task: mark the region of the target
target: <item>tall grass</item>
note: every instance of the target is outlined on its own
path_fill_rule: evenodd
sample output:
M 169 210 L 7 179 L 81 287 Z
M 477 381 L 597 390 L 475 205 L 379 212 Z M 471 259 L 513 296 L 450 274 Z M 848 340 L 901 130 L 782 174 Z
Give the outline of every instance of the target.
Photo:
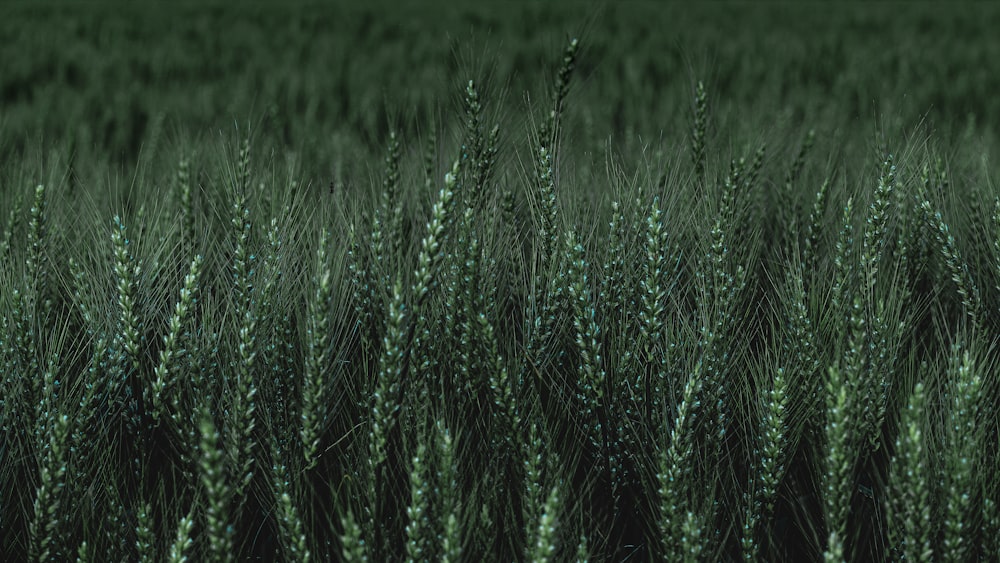
M 371 177 L 373 197 L 327 189 L 300 171 L 292 154 L 284 168 L 259 131 L 213 153 L 210 143 L 192 143 L 153 155 L 150 173 L 123 194 L 91 199 L 92 214 L 76 213 L 86 200 L 59 183 L 16 185 L 2 240 L 0 355 L 0 546 L 6 560 L 239 560 L 253 557 L 299 561 L 924 560 L 987 560 L 997 547 L 995 344 L 1000 283 L 1000 203 L 972 218 L 939 187 L 971 195 L 969 176 L 949 174 L 928 144 L 900 141 L 871 162 L 826 155 L 825 123 L 742 138 L 733 129 L 709 80 L 696 82 L 691 113 L 653 159 L 610 158 L 605 178 L 582 165 L 574 73 L 587 62 L 578 39 L 568 41 L 540 110 L 522 125 L 501 113 L 488 79 L 463 80 L 461 108 L 421 139 L 403 122 L 387 124 Z M 158 177 L 173 187 L 163 202 L 146 201 L 161 188 Z

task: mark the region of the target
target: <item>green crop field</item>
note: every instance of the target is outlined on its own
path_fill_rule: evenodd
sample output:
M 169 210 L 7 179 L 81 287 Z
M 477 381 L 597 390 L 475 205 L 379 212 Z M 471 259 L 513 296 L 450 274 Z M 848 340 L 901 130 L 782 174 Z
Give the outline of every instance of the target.
M 1 561 L 833 561 L 1000 561 L 1000 165 L 1000 7 L 980 2 L 547 2 L 459 3 L 373 0 L 368 2 L 204 3 L 6 2 L 0 8 L 0 556 Z

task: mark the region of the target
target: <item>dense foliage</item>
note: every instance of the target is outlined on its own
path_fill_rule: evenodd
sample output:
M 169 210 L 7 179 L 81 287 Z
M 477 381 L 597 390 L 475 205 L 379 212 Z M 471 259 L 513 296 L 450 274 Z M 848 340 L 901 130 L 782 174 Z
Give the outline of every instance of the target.
M 478 561 L 993 560 L 1000 551 L 997 342 L 1000 331 L 1000 193 L 993 184 L 1000 103 L 1000 42 L 991 38 L 1000 10 L 982 4 L 802 4 L 506 3 L 504 9 L 373 2 L 355 5 L 156 6 L 10 4 L 0 8 L 0 433 L 0 559 L 9 561 L 456 560 Z

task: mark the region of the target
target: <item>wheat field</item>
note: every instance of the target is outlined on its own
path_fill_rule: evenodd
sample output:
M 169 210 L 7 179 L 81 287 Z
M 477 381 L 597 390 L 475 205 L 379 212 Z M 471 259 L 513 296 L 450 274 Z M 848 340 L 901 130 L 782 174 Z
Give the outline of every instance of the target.
M 1000 381 L 1000 193 L 996 165 L 1000 42 L 988 37 L 1000 11 L 982 4 L 670 4 L 674 16 L 646 3 L 393 7 L 378 1 L 365 5 L 224 5 L 158 7 L 11 5 L 0 9 L 4 74 L 0 79 L 0 559 L 7 561 L 1000 561 Z

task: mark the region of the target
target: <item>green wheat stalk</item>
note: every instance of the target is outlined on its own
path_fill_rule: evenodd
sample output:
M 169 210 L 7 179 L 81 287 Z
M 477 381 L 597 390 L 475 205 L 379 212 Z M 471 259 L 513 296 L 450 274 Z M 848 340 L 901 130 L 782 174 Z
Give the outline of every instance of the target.
M 179 519 L 176 535 L 169 549 L 167 559 L 168 563 L 185 563 L 189 560 L 189 555 L 194 543 L 191 536 L 194 525 L 193 511 Z
M 306 335 L 306 364 L 305 375 L 302 386 L 302 407 L 300 436 L 307 469 L 316 465 L 323 425 L 328 417 L 326 393 L 326 381 L 323 375 L 327 360 L 327 349 L 330 343 L 330 317 L 328 313 L 332 299 L 332 275 L 327 259 L 327 249 L 331 235 L 325 228 L 321 235 L 317 252 L 317 271 L 313 278 L 314 293 L 309 306 L 308 325 Z
M 440 562 L 457 562 L 462 560 L 463 540 L 459 521 L 461 505 L 457 494 L 458 484 L 457 464 L 455 458 L 456 445 L 451 432 L 445 425 L 442 419 L 438 419 L 436 423 L 436 465 L 437 469 L 435 497 L 440 507 L 439 517 L 443 522 L 439 546 L 441 555 Z
M 138 554 L 138 561 L 142 563 L 151 563 L 156 560 L 156 536 L 152 520 L 152 505 L 148 502 L 140 502 L 137 512 L 136 537 L 136 550 Z
M 61 552 L 59 524 L 62 518 L 59 511 L 64 510 L 63 503 L 67 499 L 63 499 L 63 491 L 66 485 L 65 479 L 68 461 L 67 454 L 67 439 L 71 420 L 67 414 L 57 415 L 49 433 L 48 448 L 40 465 L 39 482 L 36 492 L 33 510 L 33 517 L 30 526 L 29 560 L 36 561 L 58 560 L 63 556 Z
M 188 315 L 196 300 L 203 259 L 201 255 L 197 255 L 192 261 L 179 296 L 174 308 L 174 313 L 169 322 L 169 332 L 164 336 L 163 347 L 160 352 L 159 362 L 154 371 L 154 379 L 150 389 L 152 410 L 152 415 L 154 423 L 167 414 L 164 396 L 168 390 L 172 388 L 175 383 L 171 369 L 176 369 L 173 364 L 174 356 L 178 354 L 185 323 Z
M 834 268 L 834 279 L 830 297 L 833 311 L 841 314 L 850 301 L 850 296 L 853 289 L 851 282 L 853 278 L 853 263 L 852 257 L 854 244 L 853 213 L 853 198 L 848 198 L 842 212 L 841 227 L 835 247 Z
M 410 503 L 406 511 L 409 522 L 406 528 L 407 541 L 406 548 L 408 562 L 423 561 L 431 556 L 432 527 L 431 516 L 433 493 L 430 482 L 430 470 L 428 464 L 428 448 L 422 440 L 419 445 L 415 456 L 411 459 L 410 480 Z
M 760 407 L 763 414 L 759 423 L 758 433 L 759 439 L 759 453 L 753 464 L 753 490 L 755 494 L 745 522 L 741 543 L 744 561 L 756 561 L 759 557 L 761 531 L 758 527 L 764 519 L 772 515 L 778 495 L 778 487 L 782 480 L 786 469 L 786 451 L 788 443 L 787 430 L 787 413 L 789 405 L 788 382 L 783 368 L 776 368 L 771 383 L 762 398 Z
M 427 298 L 435 274 L 442 257 L 441 244 L 447 219 L 447 212 L 455 191 L 458 168 L 457 160 L 451 172 L 445 177 L 445 187 L 440 191 L 437 202 L 433 205 L 426 235 L 421 243 L 414 283 L 409 292 L 414 306 L 408 317 L 404 301 L 405 297 L 401 277 L 397 276 L 387 314 L 387 326 L 378 366 L 378 378 L 371 403 L 370 418 L 368 472 L 370 501 L 374 502 L 378 496 L 378 471 L 387 458 L 388 435 L 396 423 L 401 405 L 401 393 L 406 368 L 409 362 L 410 343 L 413 333 L 413 319 Z
M 703 82 L 699 81 L 696 86 L 694 98 L 694 120 L 690 137 L 691 157 L 696 180 L 699 185 L 706 185 L 706 162 L 707 158 L 706 143 L 708 120 L 708 96 Z
M 41 300 L 46 316 L 51 306 L 51 302 L 47 300 L 49 268 L 48 248 L 49 244 L 48 230 L 47 193 L 44 185 L 40 184 L 36 187 L 34 201 L 30 211 L 30 221 L 28 227 L 28 253 L 26 259 L 26 274 L 28 282 L 33 289 L 34 300 Z
M 343 532 L 341 538 L 343 560 L 348 563 L 364 563 L 368 561 L 368 548 L 367 544 L 363 538 L 363 532 L 353 515 L 349 509 L 342 517 L 342 522 Z
M 178 166 L 176 182 L 177 182 L 177 194 L 181 217 L 180 216 L 182 249 L 187 253 L 192 253 L 196 242 L 195 219 L 195 212 L 191 182 L 190 159 L 182 158 Z
M 0 244 L 0 258 L 7 260 L 11 253 L 11 246 L 15 233 L 19 227 L 20 213 L 21 215 L 23 204 L 23 195 L 18 193 L 10 210 Z
M 955 239 L 940 212 L 933 210 L 931 203 L 925 199 L 921 204 L 925 216 L 938 244 L 938 249 L 944 259 L 947 268 L 962 300 L 963 310 L 975 324 L 981 323 L 982 301 L 979 290 L 969 270 L 968 264 L 964 259 Z
M 205 494 L 205 531 L 209 555 L 213 561 L 227 562 L 233 560 L 234 536 L 231 509 L 233 493 L 225 461 L 225 450 L 222 446 L 222 441 L 207 407 L 202 407 L 199 418 L 200 442 L 201 456 L 199 462 L 202 484 Z
M 804 272 L 814 272 L 817 266 L 819 247 L 824 226 L 824 218 L 826 210 L 826 205 L 831 181 L 829 176 L 823 183 L 815 195 L 814 202 L 808 220 L 802 260 Z
M 292 496 L 292 490 L 293 484 L 291 474 L 285 464 L 275 463 L 271 469 L 272 485 L 274 489 L 276 504 L 275 510 L 276 518 L 279 528 L 284 560 L 300 563 L 307 563 L 312 559 L 299 510 Z
M 967 349 L 960 354 L 956 346 L 949 359 L 948 375 L 950 384 L 950 401 L 947 421 L 948 453 L 944 458 L 945 462 L 944 485 L 944 508 L 942 556 L 947 561 L 966 561 L 971 555 L 972 546 L 969 524 L 974 506 L 975 476 L 979 430 L 977 426 L 981 400 L 982 380 L 979 370 Z
M 876 280 L 882 257 L 885 251 L 887 222 L 890 215 L 892 198 L 896 185 L 896 168 L 891 154 L 886 157 L 883 165 L 883 169 L 875 191 L 875 198 L 869 207 L 869 211 L 864 230 L 862 268 L 865 273 L 866 289 L 871 296 L 874 292 Z
M 247 188 L 249 184 L 249 144 L 246 140 L 241 150 L 238 166 L 239 184 L 233 198 L 231 219 L 232 235 L 235 240 L 232 269 L 234 296 L 238 324 L 237 333 L 237 359 L 231 367 L 235 376 L 235 385 L 231 392 L 224 396 L 226 419 L 224 429 L 228 461 L 231 465 L 231 477 L 236 480 L 232 483 L 235 498 L 240 499 L 239 508 L 243 505 L 244 492 L 253 476 L 255 442 L 252 437 L 256 426 L 255 415 L 257 408 L 256 398 L 258 391 L 255 379 L 255 365 L 257 361 L 257 332 L 258 318 L 255 310 L 256 296 L 254 281 L 257 274 L 256 269 L 257 258 L 250 250 L 252 227 L 247 199 Z
M 581 416 L 588 425 L 588 432 L 592 445 L 600 452 L 604 447 L 605 423 L 603 419 L 605 414 L 605 391 L 606 377 L 601 352 L 601 332 L 596 320 L 596 311 L 592 303 L 584 249 L 572 231 L 567 231 L 565 242 L 569 270 L 566 277 L 569 281 L 567 294 L 572 304 L 574 313 L 573 324 L 575 332 L 575 341 L 579 355 L 579 364 L 577 370 L 579 377 L 579 393 L 578 398 L 582 407 Z
M 926 396 L 925 385 L 918 381 L 902 414 L 899 434 L 896 440 L 896 452 L 892 460 L 889 479 L 892 501 L 889 512 L 891 534 L 897 538 L 893 543 L 901 546 L 906 561 L 929 561 L 933 558 L 932 535 L 931 474 L 922 430 Z
M 696 420 L 701 409 L 701 398 L 704 381 L 700 361 L 688 376 L 671 428 L 666 429 L 665 435 L 669 437 L 669 442 L 660 446 L 659 469 L 657 474 L 659 506 L 658 527 L 664 560 L 681 560 L 688 531 L 685 527 L 684 515 L 694 511 L 689 497 L 691 493 L 693 466 L 695 462 L 695 445 L 694 441 Z
M 825 434 L 827 447 L 822 478 L 823 495 L 827 529 L 829 533 L 829 542 L 827 546 L 827 553 L 837 553 L 841 548 L 840 543 L 845 536 L 850 506 L 849 500 L 853 494 L 852 475 L 854 459 L 850 447 L 854 438 L 852 431 L 853 425 L 851 419 L 854 407 L 851 400 L 850 384 L 839 367 L 831 366 L 828 371 L 827 386 L 827 401 Z
M 662 348 L 664 336 L 664 316 L 669 288 L 667 284 L 666 257 L 668 246 L 668 236 L 663 224 L 663 213 L 659 204 L 659 197 L 654 197 L 647 220 L 646 230 L 644 276 L 640 281 L 642 300 L 642 308 L 639 315 L 640 329 L 640 339 L 643 356 L 650 367 L 651 380 L 648 384 L 651 392 L 650 398 L 645 396 L 647 382 L 640 380 L 634 382 L 634 401 L 638 410 L 643 413 L 647 399 L 652 399 L 653 412 L 659 412 L 667 384 L 667 357 Z
M 537 517 L 537 530 L 535 534 L 536 539 L 532 548 L 531 561 L 537 563 L 546 563 L 554 559 L 557 545 L 557 528 L 560 521 L 562 506 L 562 499 L 560 495 L 560 487 L 557 485 L 552 487 L 540 512 Z

